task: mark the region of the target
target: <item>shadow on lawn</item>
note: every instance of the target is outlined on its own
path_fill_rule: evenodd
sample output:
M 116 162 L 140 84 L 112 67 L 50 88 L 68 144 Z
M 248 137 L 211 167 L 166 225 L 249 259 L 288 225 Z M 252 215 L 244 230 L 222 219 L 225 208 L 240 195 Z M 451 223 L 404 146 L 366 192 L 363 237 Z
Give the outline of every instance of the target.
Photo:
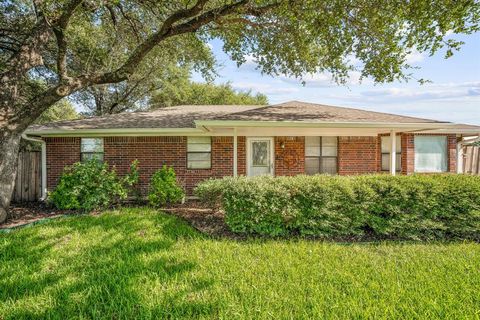
M 193 317 L 214 315 L 216 302 L 208 300 L 206 292 L 212 284 L 212 280 L 196 277 L 194 273 L 197 264 L 176 254 L 174 246 L 176 242 L 203 237 L 176 218 L 160 214 L 144 214 L 139 210 L 133 214 L 108 214 L 55 221 L 41 228 L 28 228 L 6 235 L 0 235 L 0 289 L 0 318 L 64 318 L 75 317 L 98 318 L 128 318 Z

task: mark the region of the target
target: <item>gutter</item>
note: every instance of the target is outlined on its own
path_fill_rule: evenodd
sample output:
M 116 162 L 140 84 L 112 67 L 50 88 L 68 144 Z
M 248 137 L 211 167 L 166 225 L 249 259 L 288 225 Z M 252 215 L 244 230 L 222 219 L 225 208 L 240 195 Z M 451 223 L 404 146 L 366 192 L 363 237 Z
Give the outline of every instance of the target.
M 47 177 L 46 156 L 46 144 L 44 140 L 38 138 L 28 137 L 26 133 L 24 133 L 20 136 L 24 139 L 28 141 L 36 142 L 41 143 L 41 196 L 39 200 L 41 201 L 45 201 L 47 197 Z
M 454 123 L 447 122 L 443 123 L 438 122 L 434 123 L 403 123 L 381 122 L 317 122 L 295 121 L 253 121 L 231 120 L 196 120 L 195 123 L 197 127 L 201 126 L 212 127 L 293 127 L 324 128 L 403 128 L 409 128 L 418 130 L 436 129 L 444 129 L 457 124 Z

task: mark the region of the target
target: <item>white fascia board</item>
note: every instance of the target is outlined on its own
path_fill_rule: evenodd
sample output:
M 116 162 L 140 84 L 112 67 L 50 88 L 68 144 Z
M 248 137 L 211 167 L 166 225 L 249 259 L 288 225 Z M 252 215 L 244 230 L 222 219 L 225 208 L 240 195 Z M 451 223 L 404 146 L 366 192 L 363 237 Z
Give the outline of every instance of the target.
M 447 128 L 456 124 L 452 123 L 398 123 L 376 122 L 314 122 L 292 121 L 240 121 L 236 120 L 234 121 L 212 120 L 197 120 L 195 123 L 197 127 L 201 126 L 206 127 L 299 127 L 306 128 L 304 127 L 317 128 L 405 128 L 422 130 Z
M 126 128 L 124 129 L 57 129 L 35 130 L 28 130 L 24 133 L 30 136 L 53 137 L 76 137 L 99 136 L 156 136 L 163 135 L 167 136 L 192 135 L 203 135 L 207 133 L 205 129 L 199 128 Z
M 454 134 L 467 134 L 476 135 L 480 134 L 479 129 L 469 129 L 465 128 L 465 129 L 458 128 L 458 129 L 453 128 L 451 129 L 446 129 L 426 130 L 419 130 L 411 132 L 413 133 L 432 133 L 439 134 L 437 133 Z

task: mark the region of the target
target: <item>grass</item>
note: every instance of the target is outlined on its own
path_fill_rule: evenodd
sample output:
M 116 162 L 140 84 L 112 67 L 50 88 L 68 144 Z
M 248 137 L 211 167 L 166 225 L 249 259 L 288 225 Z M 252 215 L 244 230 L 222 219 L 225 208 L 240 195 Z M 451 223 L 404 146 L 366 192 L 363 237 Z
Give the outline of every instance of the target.
M 341 244 L 294 240 L 290 241 L 262 240 L 239 241 L 211 239 L 198 233 L 181 220 L 146 207 L 108 212 L 98 216 L 83 216 L 64 218 L 0 235 L 0 319 L 45 318 L 59 319 L 78 318 L 107 319 L 154 318 L 285 319 L 312 318 L 335 319 L 357 318 L 412 319 L 417 318 L 480 319 L 480 243 L 441 243 L 421 244 L 409 243 Z

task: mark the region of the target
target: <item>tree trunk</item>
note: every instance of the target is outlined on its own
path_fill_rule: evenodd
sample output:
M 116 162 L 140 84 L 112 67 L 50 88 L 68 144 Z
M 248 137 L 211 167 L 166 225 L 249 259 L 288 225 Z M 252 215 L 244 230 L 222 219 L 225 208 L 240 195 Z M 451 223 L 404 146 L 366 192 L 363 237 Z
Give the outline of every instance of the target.
M 7 216 L 8 208 L 10 204 L 12 194 L 14 189 L 17 170 L 17 165 L 19 148 L 21 136 L 19 133 L 12 132 L 3 128 L 0 131 L 0 223 L 6 220 Z

